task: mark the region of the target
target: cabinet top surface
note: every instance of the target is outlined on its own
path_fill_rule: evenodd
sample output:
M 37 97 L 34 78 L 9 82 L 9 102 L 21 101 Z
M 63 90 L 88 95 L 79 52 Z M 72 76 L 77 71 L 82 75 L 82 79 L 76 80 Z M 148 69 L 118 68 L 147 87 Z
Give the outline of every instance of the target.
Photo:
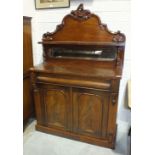
M 65 75 L 81 77 L 87 77 L 89 80 L 89 77 L 100 78 L 115 78 L 113 79 L 117 78 L 121 78 L 122 71 L 121 67 L 120 70 L 118 67 L 117 69 L 112 67 L 95 67 L 95 64 L 82 63 L 84 64 L 79 64 L 79 61 L 66 61 L 66 63 L 65 63 L 61 61 L 54 61 L 52 62 L 45 62 L 38 65 L 33 68 L 30 69 L 33 71 L 42 73 L 46 73 L 58 75 Z

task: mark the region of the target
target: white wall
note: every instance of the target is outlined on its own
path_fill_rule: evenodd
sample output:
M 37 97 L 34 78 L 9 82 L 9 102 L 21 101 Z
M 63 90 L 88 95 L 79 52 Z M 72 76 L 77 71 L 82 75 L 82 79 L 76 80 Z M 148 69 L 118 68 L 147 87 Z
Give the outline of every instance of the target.
M 41 45 L 37 44 L 38 41 L 41 41 L 42 35 L 44 33 L 48 31 L 50 32 L 54 30 L 55 30 L 56 25 L 61 23 L 62 19 L 66 14 L 70 13 L 70 11 L 76 9 L 79 4 L 83 3 L 85 8 L 90 10 L 96 14 L 98 14 L 101 19 L 103 23 L 106 23 L 111 31 L 114 31 L 121 30 L 121 32 L 125 33 L 127 39 L 126 44 L 125 58 L 123 76 L 120 87 L 119 103 L 118 110 L 118 115 L 117 119 L 120 121 L 130 122 L 130 112 L 124 108 L 124 96 L 126 84 L 127 81 L 130 77 L 130 44 L 130 1 L 128 0 L 71 0 L 70 8 L 51 9 L 39 10 L 35 10 L 34 0 L 24 0 L 23 13 L 24 16 L 31 16 L 32 18 L 32 29 L 33 47 L 33 51 L 34 65 L 38 64 L 42 62 L 42 49 Z

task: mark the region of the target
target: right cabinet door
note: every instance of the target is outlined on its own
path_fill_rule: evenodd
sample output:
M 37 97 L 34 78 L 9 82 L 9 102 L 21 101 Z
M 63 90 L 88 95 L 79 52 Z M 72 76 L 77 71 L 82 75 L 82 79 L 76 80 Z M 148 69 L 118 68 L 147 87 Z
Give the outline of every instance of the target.
M 108 120 L 108 110 L 109 106 L 110 96 L 108 93 L 98 90 L 94 90 L 81 88 L 74 88 L 73 91 L 73 119 L 74 123 L 73 128 L 74 132 L 78 133 L 79 134 L 93 137 L 98 138 L 105 138 L 107 134 Z

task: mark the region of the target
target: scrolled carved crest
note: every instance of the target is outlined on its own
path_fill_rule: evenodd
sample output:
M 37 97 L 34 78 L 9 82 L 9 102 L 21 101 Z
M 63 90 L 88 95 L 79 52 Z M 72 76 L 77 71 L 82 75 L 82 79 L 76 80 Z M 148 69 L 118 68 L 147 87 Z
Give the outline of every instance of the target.
M 83 4 L 80 4 L 76 10 L 71 11 L 71 13 L 65 16 L 61 24 L 57 25 L 56 30 L 53 32 L 48 32 L 44 34 L 43 35 L 42 40 L 45 41 L 52 41 L 50 42 L 59 41 L 63 41 L 63 36 L 66 36 L 65 41 L 77 41 L 74 36 L 74 33 L 75 28 L 80 29 L 79 33 L 81 33 L 81 34 L 79 37 L 78 35 L 79 39 L 78 41 L 85 42 L 90 41 L 90 39 L 90 38 L 92 39 L 91 41 L 98 42 L 107 42 L 116 43 L 121 43 L 125 42 L 126 39 L 124 34 L 119 31 L 115 33 L 111 32 L 108 28 L 107 25 L 102 23 L 100 19 L 97 15 L 92 13 L 88 10 L 85 10 L 83 6 Z M 93 19 L 93 22 L 96 22 L 92 28 L 90 24 L 87 28 L 84 24 L 87 24 L 86 20 L 90 20 Z M 76 20 L 77 20 L 77 27 L 71 25 L 69 21 Z M 85 35 L 84 39 L 81 38 L 83 34 L 88 33 L 89 33 L 89 35 Z M 67 26 L 69 25 L 70 30 L 66 29 L 65 28 L 66 24 Z M 59 36 L 61 36 L 59 32 L 61 31 L 62 37 Z M 85 31 L 85 29 L 86 27 L 87 29 L 87 31 Z M 96 36 L 94 33 L 92 32 L 96 32 Z M 87 39 L 86 36 L 88 36 L 89 37 Z M 81 27 L 81 28 L 79 27 L 80 25 Z M 91 37 L 89 38 L 90 35 Z M 73 33 L 71 33 L 72 31 Z M 81 22 L 82 21 L 84 22 Z M 93 30 L 95 31 L 92 31 Z
M 77 9 L 77 10 L 72 11 L 70 15 L 74 18 L 81 20 L 85 20 L 91 17 L 91 12 L 88 10 L 84 10 L 83 4 L 80 4 L 78 8 Z

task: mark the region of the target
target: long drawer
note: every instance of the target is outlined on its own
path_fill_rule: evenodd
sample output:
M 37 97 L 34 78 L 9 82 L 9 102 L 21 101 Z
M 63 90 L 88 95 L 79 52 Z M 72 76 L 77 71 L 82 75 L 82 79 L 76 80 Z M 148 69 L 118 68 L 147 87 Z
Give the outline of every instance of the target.
M 109 90 L 111 86 L 111 83 L 106 81 L 101 82 L 99 81 L 93 81 L 73 79 L 56 78 L 48 77 L 38 76 L 37 78 L 37 82 L 44 82 L 58 84 L 68 85 L 77 86 L 89 87 L 101 89 Z

